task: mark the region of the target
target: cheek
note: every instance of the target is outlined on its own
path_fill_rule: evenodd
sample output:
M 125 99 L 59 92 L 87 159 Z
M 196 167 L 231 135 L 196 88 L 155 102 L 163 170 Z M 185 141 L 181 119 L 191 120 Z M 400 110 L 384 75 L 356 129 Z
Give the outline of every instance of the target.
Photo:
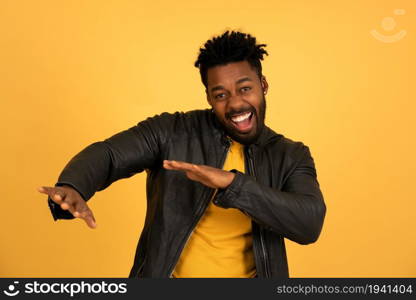
M 258 112 L 259 112 L 261 107 L 262 99 L 261 95 L 254 95 L 254 94 L 250 97 L 249 101 L 250 105 L 252 105 L 257 111 Z
M 217 104 L 211 107 L 213 108 L 216 115 L 220 118 L 224 118 L 225 112 L 225 105 L 221 104 Z

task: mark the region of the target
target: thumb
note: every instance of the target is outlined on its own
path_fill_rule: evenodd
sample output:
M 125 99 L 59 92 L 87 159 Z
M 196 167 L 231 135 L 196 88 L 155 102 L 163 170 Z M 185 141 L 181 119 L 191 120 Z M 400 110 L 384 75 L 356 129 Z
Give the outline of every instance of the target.
M 93 229 L 96 228 L 96 221 L 94 216 L 91 210 L 88 206 L 84 201 L 79 201 L 76 206 L 76 209 L 73 215 L 78 218 L 80 218 L 84 219 L 84 220 L 89 227 Z

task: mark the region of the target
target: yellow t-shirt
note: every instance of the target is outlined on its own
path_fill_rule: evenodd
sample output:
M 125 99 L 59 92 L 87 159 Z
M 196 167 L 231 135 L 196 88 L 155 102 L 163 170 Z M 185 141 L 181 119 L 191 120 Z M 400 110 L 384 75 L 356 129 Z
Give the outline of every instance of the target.
M 208 278 L 218 277 L 249 278 L 254 277 L 256 272 L 252 247 L 252 234 L 251 219 L 238 209 L 231 208 L 225 209 L 217 206 L 210 202 L 204 214 L 191 235 L 182 253 L 173 273 L 173 277 L 179 278 L 182 277 L 210 277 Z M 234 169 L 245 172 L 243 146 L 233 140 L 223 168 L 228 171 Z

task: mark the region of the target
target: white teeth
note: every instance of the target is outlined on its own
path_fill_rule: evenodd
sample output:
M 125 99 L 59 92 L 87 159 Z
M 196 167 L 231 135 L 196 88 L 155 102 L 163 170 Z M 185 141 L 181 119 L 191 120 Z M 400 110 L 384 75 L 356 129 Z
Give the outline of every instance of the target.
M 251 116 L 251 112 L 249 112 L 247 113 L 233 117 L 230 119 L 234 122 L 241 122 L 247 119 Z

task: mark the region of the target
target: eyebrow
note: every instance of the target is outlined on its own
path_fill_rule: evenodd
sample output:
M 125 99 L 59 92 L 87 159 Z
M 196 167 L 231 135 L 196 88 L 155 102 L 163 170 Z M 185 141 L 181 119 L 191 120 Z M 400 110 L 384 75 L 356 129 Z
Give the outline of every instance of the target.
M 248 77 L 244 77 L 236 81 L 236 84 L 238 84 L 242 83 L 246 81 L 254 81 L 250 78 Z M 216 86 L 211 89 L 211 93 L 215 91 L 224 89 L 225 88 L 221 85 L 218 85 Z

